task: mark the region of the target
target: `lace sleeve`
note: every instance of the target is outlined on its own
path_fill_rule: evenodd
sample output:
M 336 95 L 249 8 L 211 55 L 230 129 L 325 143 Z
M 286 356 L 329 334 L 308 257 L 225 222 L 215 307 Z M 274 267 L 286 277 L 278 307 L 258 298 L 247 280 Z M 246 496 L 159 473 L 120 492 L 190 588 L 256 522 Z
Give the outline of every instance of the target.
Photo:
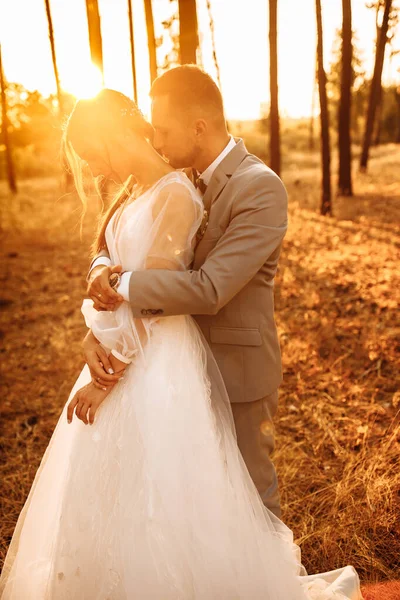
M 200 198 L 190 183 L 178 179 L 167 183 L 159 189 L 152 199 L 152 225 L 146 238 L 146 256 L 142 269 L 157 269 L 184 270 L 188 268 L 192 262 L 197 231 L 200 224 L 203 212 L 203 206 Z M 82 310 L 87 325 L 101 344 L 122 362 L 130 363 L 136 354 L 143 351 L 151 330 L 158 318 L 154 317 L 143 319 L 133 318 L 129 303 L 125 302 L 114 312 L 97 312 L 93 307 L 92 300 L 85 300 L 82 306 Z
M 202 219 L 202 203 L 196 192 L 180 182 L 173 182 L 166 185 L 160 190 L 153 207 L 153 225 L 151 229 L 145 267 L 147 269 L 159 269 L 184 270 L 189 267 L 193 259 L 194 248 L 196 233 Z

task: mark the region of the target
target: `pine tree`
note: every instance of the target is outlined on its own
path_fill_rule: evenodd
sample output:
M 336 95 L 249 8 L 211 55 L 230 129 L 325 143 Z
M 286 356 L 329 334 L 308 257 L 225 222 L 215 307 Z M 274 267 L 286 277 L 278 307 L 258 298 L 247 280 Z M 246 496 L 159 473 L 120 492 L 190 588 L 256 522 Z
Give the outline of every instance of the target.
M 197 49 L 199 44 L 198 35 L 196 0 L 178 0 L 179 12 L 179 19 L 180 31 L 179 35 L 180 53 L 180 64 L 196 64 L 197 60 L 196 59 Z
M 89 39 L 91 58 L 92 62 L 99 70 L 101 74 L 103 83 L 104 86 L 103 50 L 102 43 L 101 27 L 100 12 L 99 14 L 98 0 L 86 0 L 86 4 L 88 25 Z
M 330 141 L 329 118 L 326 85 L 326 75 L 323 63 L 323 36 L 321 6 L 321 0 L 316 0 L 317 39 L 318 80 L 319 95 L 320 103 L 321 140 L 322 154 L 322 193 L 321 206 L 320 210 L 322 215 L 332 214 L 331 199 L 331 182 L 330 165 L 331 161 L 330 150 Z
M 369 150 L 371 145 L 377 106 L 381 95 L 382 75 L 387 38 L 391 10 L 392 4 L 392 0 L 385 0 L 383 17 L 381 26 L 378 31 L 374 69 L 373 76 L 371 83 L 368 105 L 363 144 L 360 162 L 360 169 L 364 172 L 367 168 L 369 154 Z
M 9 135 L 8 134 L 9 121 L 7 111 L 7 107 L 6 86 L 2 62 L 2 55 L 1 44 L 0 47 L 0 84 L 2 115 L 2 125 L 1 129 L 2 137 L 2 141 L 5 147 L 7 177 L 10 190 L 13 194 L 17 192 L 17 186 L 16 182 L 15 171 L 12 154 Z
M 157 76 L 157 69 L 156 46 L 154 30 L 154 22 L 152 6 L 152 0 L 144 0 L 146 23 L 148 42 L 149 60 L 150 74 L 151 84 Z
M 278 69 L 277 46 L 277 0 L 269 0 L 269 38 L 270 60 L 270 117 L 269 121 L 270 127 L 270 164 L 272 169 L 279 175 L 281 170 L 280 131 L 279 105 L 278 102 Z
M 133 92 L 135 102 L 138 104 L 137 81 L 136 67 L 135 56 L 135 45 L 134 36 L 133 17 L 132 0 L 127 0 L 128 4 L 128 13 L 130 36 L 131 62 L 132 68 Z
M 352 23 L 351 0 L 342 0 L 342 40 L 341 73 L 341 85 L 339 109 L 338 128 L 339 171 L 338 176 L 338 193 L 345 196 L 352 196 L 351 157 L 351 140 L 350 127 L 351 105 L 352 71 Z

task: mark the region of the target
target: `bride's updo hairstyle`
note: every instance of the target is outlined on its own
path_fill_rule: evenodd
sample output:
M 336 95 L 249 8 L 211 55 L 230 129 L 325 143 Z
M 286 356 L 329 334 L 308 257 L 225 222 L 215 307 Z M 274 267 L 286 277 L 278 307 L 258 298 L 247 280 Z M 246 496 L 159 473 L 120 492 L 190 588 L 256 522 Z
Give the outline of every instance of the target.
M 103 89 L 94 98 L 78 100 L 75 105 L 66 123 L 63 138 L 63 150 L 72 173 L 77 191 L 84 207 L 83 219 L 87 205 L 87 196 L 84 188 L 83 168 L 86 163 L 79 156 L 74 148 L 73 142 L 85 144 L 85 140 L 90 140 L 94 147 L 98 141 L 99 147 L 99 153 L 111 169 L 110 160 L 106 146 L 107 141 L 121 137 L 129 130 L 133 133 L 151 141 L 153 137 L 153 127 L 145 118 L 134 101 L 120 92 L 110 89 Z M 93 253 L 96 253 L 106 246 L 105 237 L 105 232 L 108 222 L 118 208 L 130 194 L 132 177 L 131 176 L 121 185 L 121 189 L 117 194 L 109 208 L 101 219 L 97 236 L 92 248 Z M 101 176 L 95 178 L 95 185 L 98 192 L 98 183 Z

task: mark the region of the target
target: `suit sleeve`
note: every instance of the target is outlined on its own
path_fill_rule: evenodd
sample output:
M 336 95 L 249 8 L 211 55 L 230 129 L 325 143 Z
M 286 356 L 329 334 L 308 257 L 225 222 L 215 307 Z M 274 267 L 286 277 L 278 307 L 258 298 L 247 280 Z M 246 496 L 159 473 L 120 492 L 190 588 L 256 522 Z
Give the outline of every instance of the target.
M 234 203 L 231 221 L 227 229 L 198 271 L 190 270 L 184 272 L 152 271 L 140 271 L 132 273 L 130 280 L 130 304 L 134 316 L 145 315 L 154 308 L 164 316 L 187 314 L 216 314 L 249 282 L 280 246 L 287 230 L 287 195 L 284 185 L 276 175 L 264 174 L 257 177 L 240 192 Z

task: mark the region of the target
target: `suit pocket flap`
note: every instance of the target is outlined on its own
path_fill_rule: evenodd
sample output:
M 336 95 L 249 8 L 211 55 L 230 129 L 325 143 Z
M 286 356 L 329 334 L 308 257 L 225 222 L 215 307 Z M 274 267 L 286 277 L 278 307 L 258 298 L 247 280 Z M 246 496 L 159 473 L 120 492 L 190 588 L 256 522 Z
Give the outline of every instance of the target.
M 214 327 L 210 327 L 210 343 L 253 346 L 260 346 L 262 343 L 261 335 L 259 330 L 255 328 L 234 328 Z

